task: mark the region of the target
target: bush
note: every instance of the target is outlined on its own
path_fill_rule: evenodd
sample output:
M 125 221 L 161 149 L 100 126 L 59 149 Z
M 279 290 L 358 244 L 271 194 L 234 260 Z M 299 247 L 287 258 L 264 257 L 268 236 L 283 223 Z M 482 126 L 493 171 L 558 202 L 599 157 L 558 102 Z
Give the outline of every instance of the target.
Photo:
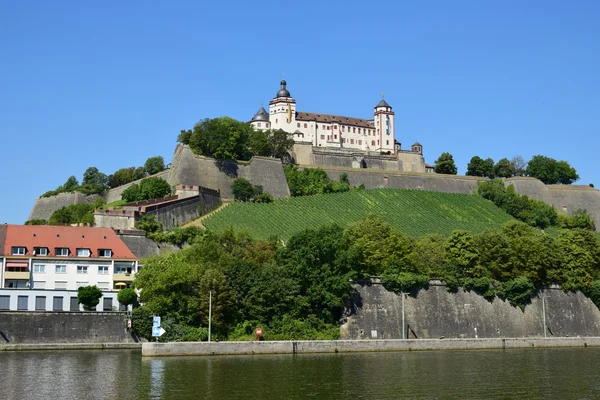
M 259 195 L 258 191 L 258 187 L 251 184 L 247 179 L 243 178 L 239 178 L 234 180 L 231 187 L 233 196 L 235 200 L 247 202 L 252 200 Z
M 87 204 L 81 203 L 79 204 L 74 204 L 63 207 L 53 212 L 49 220 L 50 225 L 72 224 L 83 223 L 94 224 L 94 218 L 93 213 L 95 209 L 95 204 Z
M 140 219 L 135 225 L 137 229 L 143 230 L 149 233 L 157 232 L 162 231 L 163 227 L 161 222 L 157 221 L 154 215 L 144 214 Z
M 183 228 L 174 228 L 168 231 L 164 232 L 160 231 L 156 231 L 148 234 L 148 237 L 156 242 L 170 243 L 174 245 L 181 246 L 186 243 L 190 244 L 194 242 L 198 238 L 202 236 L 206 231 L 196 226 L 190 226 Z
M 118 292 L 117 297 L 118 302 L 122 305 L 128 306 L 129 305 L 134 305 L 137 301 L 137 295 L 135 291 L 133 289 L 129 288 L 124 288 Z
M 258 203 L 272 203 L 274 200 L 273 196 L 270 193 L 266 192 L 259 195 L 255 198 L 255 202 Z
M 154 199 L 168 196 L 171 192 L 171 187 L 164 179 L 155 177 L 143 178 L 139 185 L 135 184 L 124 190 L 121 195 L 122 199 L 128 202 L 134 202 Z
M 33 219 L 25 222 L 25 225 L 47 225 L 49 224 L 47 220 L 41 219 Z
M 83 305 L 85 311 L 93 311 L 99 303 L 102 296 L 102 291 L 98 287 L 94 286 L 83 286 L 78 289 L 78 303 Z

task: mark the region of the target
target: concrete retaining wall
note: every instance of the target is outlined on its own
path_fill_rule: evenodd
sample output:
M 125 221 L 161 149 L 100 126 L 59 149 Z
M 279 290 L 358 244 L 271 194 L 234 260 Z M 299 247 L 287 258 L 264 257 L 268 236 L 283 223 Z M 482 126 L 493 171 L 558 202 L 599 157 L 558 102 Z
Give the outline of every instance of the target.
M 0 312 L 0 343 L 7 344 L 14 344 L 31 343 L 35 344 L 44 343 L 132 343 L 135 341 L 126 328 L 126 317 L 124 313 L 112 312 L 13 312 Z
M 356 307 L 342 327 L 342 339 L 391 339 L 414 338 L 423 339 L 444 337 L 453 338 L 544 337 L 544 315 L 546 326 L 546 335 L 559 337 L 572 336 L 600 336 L 600 312 L 590 299 L 579 293 L 566 293 L 557 288 L 544 290 L 527 305 L 523 311 L 498 298 L 490 302 L 478 294 L 460 289 L 455 292 L 448 292 L 443 285 L 430 285 L 428 289 L 422 289 L 414 295 L 400 294 L 388 291 L 379 283 L 354 286 L 358 293 L 355 301 Z M 405 336 L 401 333 L 404 325 Z
M 178 356 L 237 355 L 284 354 L 336 353 L 357 352 L 406 351 L 431 350 L 459 350 L 482 349 L 496 349 L 566 347 L 600 347 L 600 337 L 588 337 L 586 338 L 512 338 L 484 339 L 453 339 L 397 340 L 360 340 L 318 341 L 227 342 L 187 342 L 159 343 L 147 342 L 142 344 L 142 356 L 154 357 L 159 356 Z

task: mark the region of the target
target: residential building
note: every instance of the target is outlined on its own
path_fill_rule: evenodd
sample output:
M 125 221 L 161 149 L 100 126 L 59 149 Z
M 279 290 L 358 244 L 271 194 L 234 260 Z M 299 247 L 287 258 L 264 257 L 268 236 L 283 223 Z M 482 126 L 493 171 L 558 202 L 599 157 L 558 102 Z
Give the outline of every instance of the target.
M 53 226 L 41 225 L 1 225 L 0 230 L 0 310 L 25 310 L 70 311 L 79 310 L 76 300 L 78 288 L 82 286 L 95 285 L 104 292 L 104 298 L 98 306 L 97 311 L 107 311 L 117 307 L 116 295 L 119 289 L 130 286 L 138 267 L 137 259 L 111 228 Z

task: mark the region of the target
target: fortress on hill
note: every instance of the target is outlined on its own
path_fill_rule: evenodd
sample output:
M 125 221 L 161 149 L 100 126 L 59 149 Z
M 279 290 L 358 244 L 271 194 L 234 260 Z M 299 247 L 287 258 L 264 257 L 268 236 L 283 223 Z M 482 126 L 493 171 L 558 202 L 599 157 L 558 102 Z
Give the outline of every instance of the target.
M 424 162 L 423 147 L 415 142 L 409 150 L 404 150 L 396 139 L 395 116 L 391 106 L 383 98 L 374 108 L 373 119 L 366 119 L 298 111 L 295 100 L 287 88 L 287 82 L 282 79 L 279 90 L 269 104 L 269 111 L 261 107 L 249 122 L 255 129 L 280 129 L 293 134 L 295 142 L 285 161 L 297 163 L 301 168 L 319 167 L 323 169 L 332 180 L 338 180 L 342 173 L 347 174 L 351 186 L 364 185 L 365 189 L 386 188 L 417 189 L 451 193 L 472 194 L 479 181 L 488 178 L 434 174 L 433 169 Z M 137 205 L 121 210 L 96 211 L 96 225 L 126 230 L 133 228 L 140 213 L 154 213 L 166 228 L 174 227 L 203 215 L 223 200 L 232 199 L 231 185 L 235 178 L 245 178 L 277 198 L 290 197 L 290 192 L 280 158 L 254 157 L 249 161 L 219 160 L 194 154 L 189 146 L 180 144 L 176 148 L 170 167 L 153 176 L 161 177 L 177 190 L 176 195 L 169 198 Z M 579 209 L 585 209 L 593 216 L 596 226 L 600 228 L 600 191 L 587 186 L 567 185 L 546 185 L 534 178 L 514 177 L 505 180 L 506 185 L 512 184 L 517 192 L 552 205 L 560 212 L 570 214 Z M 70 204 L 93 202 L 99 196 L 85 196 L 80 193 L 62 193 L 57 196 L 37 199 L 28 219 L 49 219 L 54 211 Z M 123 191 L 139 180 L 110 190 L 103 196 L 106 203 L 120 200 Z

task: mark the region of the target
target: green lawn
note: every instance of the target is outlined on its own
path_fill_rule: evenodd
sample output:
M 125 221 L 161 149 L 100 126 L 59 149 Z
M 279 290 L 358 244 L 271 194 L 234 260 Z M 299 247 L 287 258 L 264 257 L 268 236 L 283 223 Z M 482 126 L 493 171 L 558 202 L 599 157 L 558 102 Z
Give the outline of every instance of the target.
M 344 226 L 357 221 L 369 214 L 376 214 L 381 216 L 393 226 L 414 237 L 435 233 L 447 235 L 453 230 L 460 229 L 478 232 L 499 226 L 513 218 L 498 208 L 491 202 L 476 196 L 418 190 L 396 189 L 376 189 L 351 192 L 279 199 L 269 204 L 261 204 L 236 202 L 203 220 L 203 225 L 209 229 L 216 230 L 232 227 L 249 231 L 255 238 L 264 239 L 274 235 L 286 240 L 295 233 L 307 228 L 316 228 L 327 224 L 334 223 Z

